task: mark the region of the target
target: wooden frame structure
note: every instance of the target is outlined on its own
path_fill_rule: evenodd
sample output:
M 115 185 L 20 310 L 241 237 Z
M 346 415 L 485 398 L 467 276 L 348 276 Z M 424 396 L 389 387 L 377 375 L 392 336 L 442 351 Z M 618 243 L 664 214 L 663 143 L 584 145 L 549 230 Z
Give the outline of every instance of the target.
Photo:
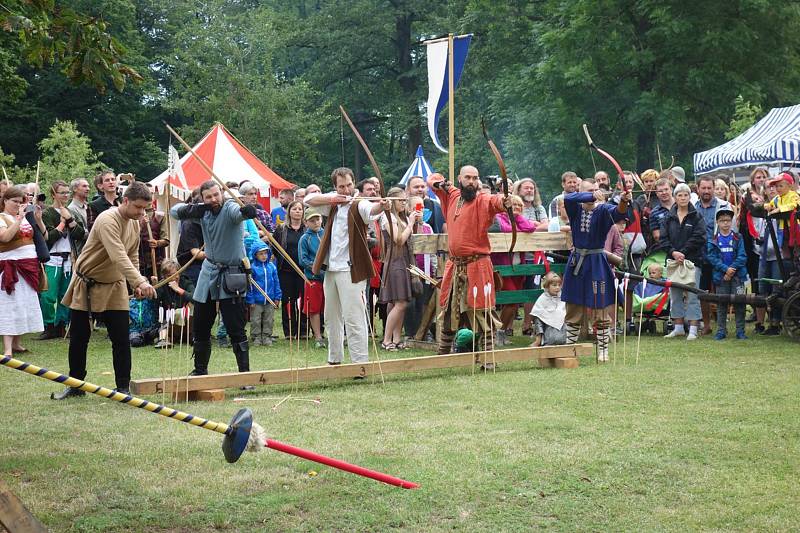
M 374 376 L 448 368 L 467 367 L 484 362 L 504 363 L 520 361 L 539 360 L 542 365 L 569 368 L 577 367 L 577 356 L 593 354 L 593 344 L 576 344 L 572 345 L 504 349 L 493 351 L 460 353 L 414 357 L 357 363 L 234 373 L 174 378 L 151 378 L 130 381 L 131 394 L 142 395 L 164 393 L 178 394 L 249 386 L 272 385 Z

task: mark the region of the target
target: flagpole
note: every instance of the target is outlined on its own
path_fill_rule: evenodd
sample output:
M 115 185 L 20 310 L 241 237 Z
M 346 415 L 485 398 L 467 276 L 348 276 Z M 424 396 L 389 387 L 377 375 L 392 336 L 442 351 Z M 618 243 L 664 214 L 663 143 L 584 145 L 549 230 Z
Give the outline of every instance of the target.
M 448 93 L 449 95 L 448 110 L 449 148 L 448 147 L 449 163 L 449 179 L 451 184 L 454 184 L 454 167 L 455 163 L 454 152 L 454 37 L 451 32 L 448 36 Z

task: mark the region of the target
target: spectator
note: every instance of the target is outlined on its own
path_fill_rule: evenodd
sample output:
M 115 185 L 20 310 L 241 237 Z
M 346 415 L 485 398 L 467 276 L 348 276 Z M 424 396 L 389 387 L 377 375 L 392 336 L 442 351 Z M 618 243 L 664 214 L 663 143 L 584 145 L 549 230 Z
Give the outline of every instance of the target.
M 746 271 L 746 254 L 744 250 L 744 245 L 738 233 L 732 231 L 734 211 L 727 207 L 722 207 L 716 214 L 717 231 L 711 241 L 707 245 L 707 258 L 713 269 L 713 280 L 717 295 L 735 295 L 744 294 L 744 282 L 747 276 Z M 715 336 L 716 341 L 726 339 L 727 334 L 726 327 L 729 304 L 720 301 L 717 305 L 717 332 Z M 745 332 L 745 303 L 738 303 L 734 305 L 736 321 L 736 338 L 740 340 L 747 339 Z
M 300 303 L 303 297 L 303 287 L 304 281 L 283 256 L 277 256 L 277 267 L 281 290 L 283 296 L 281 304 L 282 324 L 284 338 L 289 339 L 294 338 L 299 339 L 304 333 L 307 326 L 300 313 Z M 305 230 L 303 223 L 304 205 L 299 201 L 291 201 L 287 207 L 287 218 L 284 223 L 277 227 L 274 237 L 295 263 L 299 262 L 299 242 Z
M 695 266 L 702 261 L 706 240 L 705 223 L 702 217 L 690 202 L 690 189 L 684 182 L 675 187 L 674 194 L 675 203 L 661 228 L 660 247 L 666 252 L 668 273 L 672 272 L 670 266 L 677 268 L 686 267 L 687 271 L 694 271 L 695 284 L 699 284 L 702 270 Z M 695 340 L 697 336 L 697 325 L 701 317 L 700 305 L 696 293 L 672 287 L 670 291 L 670 315 L 674 323 L 674 330 L 664 337 L 671 338 L 686 335 L 684 321 L 689 321 L 689 333 L 686 340 Z
M 242 196 L 243 203 L 256 206 L 257 212 L 257 219 L 268 232 L 273 233 L 274 229 L 271 216 L 258 201 L 258 190 L 255 185 L 250 182 L 242 182 L 239 187 L 239 192 Z M 257 227 L 252 220 L 246 221 L 248 229 L 245 231 L 252 232 L 254 227 L 256 232 L 253 235 L 253 239 L 257 238 L 263 241 L 266 236 L 263 230 Z M 251 247 L 256 240 L 250 242 Z M 249 236 L 246 236 L 246 242 L 247 240 Z
M 117 192 L 118 181 L 116 175 L 110 170 L 106 170 L 95 176 L 94 183 L 99 195 L 89 204 L 89 209 L 87 215 L 87 230 L 91 230 L 95 220 L 103 212 L 112 207 L 120 205 L 120 198 Z
M 73 235 L 72 242 L 75 258 L 79 256 L 88 237 L 88 227 L 87 223 L 88 211 L 88 196 L 90 188 L 88 181 L 82 178 L 77 178 L 70 181 L 70 191 L 72 194 L 72 199 L 67 207 L 72 214 L 73 217 L 84 229 L 83 237 L 79 238 Z
M 145 215 L 140 221 L 140 232 L 139 263 L 142 274 L 149 279 L 157 273 L 160 267 L 159 266 L 164 259 L 166 250 L 169 245 L 169 241 L 167 231 L 167 225 L 165 221 L 164 213 L 156 212 L 152 204 L 145 210 Z M 155 251 L 155 268 L 153 265 L 151 250 Z
M 296 201 L 302 201 L 304 198 L 306 194 L 306 189 L 304 188 L 298 188 L 294 193 L 294 198 L 292 198 Z
M 315 275 L 312 271 L 312 267 L 323 236 L 322 219 L 321 214 L 309 208 L 304 214 L 306 229 L 299 242 L 299 265 L 303 268 L 305 276 L 309 280 L 304 287 L 303 312 L 307 317 L 314 335 L 316 348 L 327 348 L 326 344 L 322 334 L 321 314 L 324 307 L 324 291 L 323 287 L 324 275 L 324 269 Z
M 272 346 L 272 340 L 275 308 L 257 288 L 251 285 L 248 289 L 246 301 L 249 306 L 250 314 L 250 341 L 252 346 Z M 268 295 L 273 302 L 280 302 L 282 297 L 281 288 L 276 267 L 270 260 L 270 249 L 264 242 L 256 241 L 250 251 L 249 256 L 251 264 L 251 274 L 253 282 Z
M 203 261 L 206 255 L 202 249 L 204 245 L 204 240 L 201 226 L 199 221 L 193 218 L 189 218 L 184 220 L 180 221 L 180 235 L 176 255 L 177 261 L 182 267 L 196 256 L 196 258 L 183 273 L 196 285 L 199 277 Z M 196 205 L 202 202 L 198 188 L 193 191 L 189 203 Z
M 549 220 L 545 209 L 541 201 L 539 188 L 535 181 L 529 177 L 525 177 L 515 182 L 512 188 L 512 193 L 522 198 L 523 202 L 523 209 L 521 215 L 535 226 L 537 230 L 544 231 L 548 226 Z M 531 326 L 533 317 L 530 313 L 533 306 L 533 302 L 529 302 L 524 305 L 522 332 L 523 336 L 530 336 L 532 332 Z M 527 290 L 536 289 L 536 284 L 537 276 L 525 276 L 522 288 Z M 530 263 L 534 256 L 530 253 L 525 253 L 523 263 Z
M 387 305 L 387 316 L 381 348 L 391 351 L 406 349 L 406 345 L 402 340 L 402 328 L 406 309 L 413 296 L 421 296 L 422 288 L 421 283 L 416 283 L 419 289 L 415 295 L 412 290 L 411 275 L 407 268 L 413 262 L 410 245 L 410 241 L 416 221 L 421 217 L 421 212 L 413 210 L 409 213 L 407 207 L 408 199 L 392 200 L 391 205 L 392 219 L 384 218 L 382 238 L 385 245 L 382 284 L 378 301 Z M 389 197 L 401 197 L 405 194 L 398 188 L 391 188 L 388 193 Z M 393 225 L 393 241 L 390 236 L 389 224 Z
M 273 226 L 276 227 L 284 223 L 287 212 L 287 207 L 293 200 L 294 192 L 290 189 L 285 189 L 280 191 L 279 198 L 280 205 L 271 211 L 271 215 Z
M 606 191 L 610 191 L 611 189 L 610 178 L 607 172 L 600 170 L 602 171 L 597 171 L 594 175 L 594 179 L 596 184 L 597 184 L 599 189 Z
M 534 318 L 533 327 L 534 340 L 531 347 L 558 345 L 566 344 L 566 303 L 562 301 L 561 296 L 562 280 L 558 274 L 551 271 L 544 276 L 542 282 L 543 293 L 537 299 L 531 312 Z
M 71 279 L 72 265 L 72 255 L 75 248 L 74 241 L 81 242 L 85 240 L 85 228 L 75 218 L 66 206 L 69 200 L 69 188 L 65 182 L 59 180 L 50 185 L 53 196 L 53 204 L 42 212 L 42 218 L 47 231 L 47 242 L 50 253 L 50 260 L 44 264 L 44 272 L 47 277 L 47 290 L 40 294 L 40 302 L 45 330 L 39 338 L 41 340 L 64 338 L 70 315 L 69 309 L 61 303 Z
M 651 211 L 649 223 L 651 232 L 653 237 L 653 246 L 650 251 L 659 250 L 661 231 L 662 227 L 674 204 L 674 198 L 672 194 L 672 188 L 667 178 L 661 177 L 656 182 L 655 187 L 657 204 Z
M 578 188 L 579 179 L 576 173 L 571 171 L 568 171 L 563 173 L 561 177 L 562 193 L 553 198 L 549 205 L 548 212 L 549 218 L 551 219 L 559 216 L 559 209 L 558 211 L 559 200 L 563 198 L 565 194 L 576 192 Z
M 715 214 L 721 206 L 730 207 L 727 201 L 718 199 L 714 194 L 715 179 L 710 176 L 702 176 L 697 181 L 697 187 L 698 201 L 693 205 L 704 220 L 706 232 L 706 241 L 710 241 L 714 237 L 715 227 Z M 705 259 L 705 245 L 702 250 L 702 260 L 697 266 L 702 270 L 698 284 L 698 289 L 709 291 L 713 290 L 712 276 L 713 270 L 710 264 Z M 701 305 L 704 329 L 701 334 L 706 335 L 712 333 L 711 322 L 711 302 L 703 301 Z
M 422 294 L 412 298 L 406 310 L 404 322 L 404 327 L 407 337 L 413 337 L 418 332 L 423 315 L 425 306 L 430 304 L 430 299 L 434 297 L 435 287 L 425 280 L 422 284 Z M 424 221 L 426 211 L 424 209 L 423 199 L 416 196 L 409 198 L 409 208 L 423 214 L 422 218 L 415 219 L 413 234 L 430 235 L 434 233 L 433 228 Z M 415 262 L 417 267 L 430 277 L 436 277 L 438 262 L 437 254 L 415 254 Z M 423 339 L 433 342 L 433 331 L 429 331 Z M 435 325 L 431 327 L 435 329 Z
M 0 334 L 3 335 L 4 355 L 11 356 L 15 353 L 24 353 L 28 351 L 20 344 L 21 334 L 43 331 L 42 315 L 38 303 L 39 276 L 42 275 L 33 240 L 34 231 L 21 208 L 26 202 L 26 193 L 21 187 L 11 186 L 5 190 L 0 201 L 0 301 Z M 41 219 L 41 211 L 36 210 L 35 215 L 37 222 Z
M 724 179 L 719 178 L 714 179 L 714 196 L 719 200 L 727 203 L 729 199 L 730 195 L 730 188 Z
M 408 179 L 406 190 L 406 195 L 410 198 L 417 197 L 422 199 L 424 208 L 429 210 L 431 214 L 428 223 L 432 228 L 434 233 L 446 233 L 444 217 L 441 207 L 437 201 L 435 201 L 428 196 L 428 188 L 424 178 L 420 176 L 413 176 Z
M 166 321 L 162 322 L 159 334 L 159 340 L 155 348 L 166 348 L 174 344 L 181 344 L 181 337 L 187 337 L 187 344 L 192 344 L 191 336 L 183 332 L 185 325 L 185 318 L 179 311 L 190 304 L 193 296 L 195 285 L 191 278 L 184 272 L 167 284 L 157 289 L 156 296 L 158 307 L 166 311 L 175 310 L 175 319 L 171 324 Z M 178 262 L 171 259 L 166 259 L 161 263 L 160 270 L 161 278 L 166 279 L 172 276 L 179 270 L 180 266 Z M 150 280 L 155 282 L 155 277 Z

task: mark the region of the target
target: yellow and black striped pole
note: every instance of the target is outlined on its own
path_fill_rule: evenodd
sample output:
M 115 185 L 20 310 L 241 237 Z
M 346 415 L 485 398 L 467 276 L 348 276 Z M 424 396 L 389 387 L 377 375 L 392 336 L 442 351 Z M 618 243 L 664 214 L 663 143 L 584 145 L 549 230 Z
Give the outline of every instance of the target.
M 3 356 L 0 363 L 5 366 L 14 369 L 86 392 L 98 395 L 114 401 L 142 409 L 157 414 L 225 435 L 223 450 L 229 463 L 235 462 L 241 455 L 247 444 L 252 423 L 252 415 L 247 409 L 247 413 L 238 412 L 230 425 L 198 417 L 163 405 L 74 378 L 7 356 Z

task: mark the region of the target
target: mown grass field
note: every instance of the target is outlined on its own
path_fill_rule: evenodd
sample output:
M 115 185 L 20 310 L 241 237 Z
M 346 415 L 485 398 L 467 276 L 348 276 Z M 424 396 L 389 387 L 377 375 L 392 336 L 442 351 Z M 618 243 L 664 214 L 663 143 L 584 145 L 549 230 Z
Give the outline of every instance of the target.
M 800 458 L 800 346 L 784 338 L 716 342 L 707 337 L 692 343 L 644 337 L 639 364 L 635 366 L 631 341 L 625 365 L 618 350 L 616 363 L 599 366 L 587 357 L 576 370 L 538 369 L 534 363 L 506 364 L 494 374 L 472 376 L 469 368 L 387 376 L 385 386 L 377 379 L 299 385 L 294 397 L 322 399 L 322 404 L 288 400 L 273 411 L 272 406 L 292 391 L 291 387 L 259 388 L 246 403 L 271 437 L 420 483 L 418 491 L 403 490 L 267 450 L 227 465 L 220 450 L 222 436 L 96 397 L 54 403 L 48 396 L 60 386 L 6 368 L 0 369 L 3 440 L 0 449 L 0 476 L 39 519 L 54 531 L 524 531 L 542 528 L 566 531 L 796 530 L 798 526 Z M 270 368 L 323 363 L 325 354 L 317 349 L 290 351 L 283 340 L 271 348 L 254 348 L 251 367 Z M 134 349 L 134 377 L 155 377 L 187 366 L 188 353 Z M 113 387 L 110 347 L 102 330 L 95 334 L 91 347 L 88 380 Z M 29 362 L 66 372 L 66 341 L 28 342 Z M 226 422 L 242 404 L 233 402 L 234 390 L 225 402 L 180 404 L 197 415 Z M 232 371 L 236 368 L 230 350 L 214 349 L 211 371 Z

